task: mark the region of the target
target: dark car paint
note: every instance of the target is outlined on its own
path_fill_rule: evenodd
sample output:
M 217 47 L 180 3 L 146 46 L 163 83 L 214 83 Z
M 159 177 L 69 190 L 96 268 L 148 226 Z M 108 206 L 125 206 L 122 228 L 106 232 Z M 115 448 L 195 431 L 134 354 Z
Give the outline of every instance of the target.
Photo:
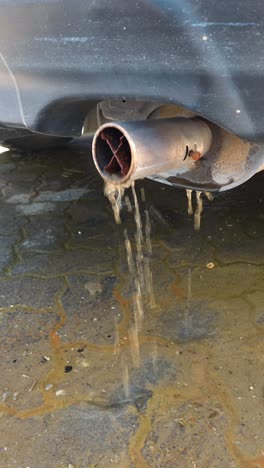
M 80 134 L 85 116 L 93 102 L 109 97 L 116 98 L 131 98 L 176 103 L 191 110 L 249 140 L 264 141 L 264 99 L 263 94 L 264 52 L 263 0 L 137 0 L 0 0 L 0 123 L 0 140 L 5 136 L 4 126 L 12 126 L 17 134 L 25 128 L 41 133 L 69 136 L 76 136 Z

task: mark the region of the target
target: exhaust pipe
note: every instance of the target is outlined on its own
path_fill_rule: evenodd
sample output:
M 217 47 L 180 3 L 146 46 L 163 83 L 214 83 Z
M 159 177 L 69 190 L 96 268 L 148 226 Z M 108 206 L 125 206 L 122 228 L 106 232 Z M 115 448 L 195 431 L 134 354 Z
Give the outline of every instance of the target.
M 212 143 L 212 133 L 210 128 L 202 119 L 178 118 L 140 121 L 106 123 L 97 130 L 93 140 L 93 157 L 95 165 L 101 176 L 107 181 L 117 184 L 123 184 L 130 181 L 154 176 L 161 173 L 169 173 L 173 171 L 179 173 L 189 171 L 194 168 L 195 162 L 206 154 Z

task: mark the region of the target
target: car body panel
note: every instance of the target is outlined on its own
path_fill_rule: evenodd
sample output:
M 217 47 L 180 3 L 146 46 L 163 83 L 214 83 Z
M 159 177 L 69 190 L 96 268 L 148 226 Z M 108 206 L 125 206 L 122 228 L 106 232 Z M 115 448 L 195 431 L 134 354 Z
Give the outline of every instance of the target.
M 80 134 L 84 119 L 91 102 L 109 98 L 126 98 L 175 103 L 193 111 L 246 139 L 254 141 L 264 141 L 264 111 L 263 83 L 264 63 L 264 31 L 263 4 L 261 0 L 237 0 L 216 2 L 211 0 L 32 0 L 0 0 L 0 120 L 3 134 L 5 126 L 29 129 L 33 131 L 57 135 L 76 136 Z

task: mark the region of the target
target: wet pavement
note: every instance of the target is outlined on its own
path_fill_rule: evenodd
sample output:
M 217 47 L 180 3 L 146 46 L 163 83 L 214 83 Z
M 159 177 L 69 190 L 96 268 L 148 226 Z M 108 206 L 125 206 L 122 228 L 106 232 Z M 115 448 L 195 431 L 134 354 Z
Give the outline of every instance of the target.
M 260 174 L 243 186 L 231 192 L 216 196 L 213 202 L 205 201 L 200 232 L 193 231 L 193 218 L 187 215 L 187 199 L 184 191 L 146 181 L 135 185 L 139 197 L 143 186 L 146 200 L 140 203 L 143 220 L 145 209 L 149 212 L 152 228 L 152 248 L 151 266 L 156 304 L 153 308 L 145 306 L 143 324 L 139 338 L 140 366 L 136 365 L 131 352 L 129 328 L 133 320 L 131 284 L 124 243 L 124 228 L 132 241 L 135 230 L 134 216 L 125 209 L 121 213 L 122 225 L 115 224 L 110 204 L 103 194 L 102 182 L 92 166 L 89 150 L 77 149 L 29 155 L 6 153 L 0 155 L 0 414 L 0 467 L 44 468 L 59 467 L 172 467 L 189 468 L 264 467 L 264 229 L 263 194 L 264 174 Z

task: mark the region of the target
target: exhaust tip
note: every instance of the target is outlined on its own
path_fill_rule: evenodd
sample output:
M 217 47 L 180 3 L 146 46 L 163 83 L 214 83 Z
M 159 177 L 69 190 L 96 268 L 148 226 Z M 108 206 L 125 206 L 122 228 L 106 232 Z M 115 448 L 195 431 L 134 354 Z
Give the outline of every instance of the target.
M 127 138 L 121 130 L 112 126 L 106 126 L 100 128 L 95 135 L 93 143 L 93 156 L 94 162 L 99 172 L 104 179 L 110 180 L 114 183 L 121 183 L 127 180 L 130 174 L 132 157 L 131 154 L 131 149 Z

